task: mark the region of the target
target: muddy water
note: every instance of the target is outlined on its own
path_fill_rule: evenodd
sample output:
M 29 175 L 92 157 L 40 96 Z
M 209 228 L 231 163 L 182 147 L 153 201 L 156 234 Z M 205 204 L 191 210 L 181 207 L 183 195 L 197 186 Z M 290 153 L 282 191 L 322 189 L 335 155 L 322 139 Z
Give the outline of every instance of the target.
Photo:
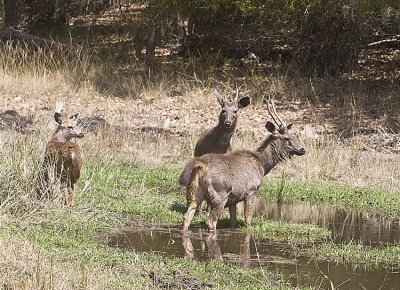
M 253 267 L 264 267 L 271 271 L 275 271 L 291 276 L 292 286 L 307 285 L 320 289 L 326 289 L 331 287 L 331 282 L 338 289 L 400 289 L 400 269 L 394 270 L 374 270 L 352 269 L 351 265 L 347 265 L 325 262 L 316 262 L 304 257 L 294 257 L 290 247 L 284 243 L 276 243 L 266 240 L 255 240 L 249 235 L 240 230 L 219 229 L 217 235 L 208 233 L 202 225 L 195 225 L 191 230 L 190 238 L 184 238 L 179 227 L 171 228 L 138 229 L 128 228 L 122 232 L 109 236 L 109 245 L 142 252 L 154 252 L 169 256 L 182 257 L 203 261 L 211 259 L 219 260 L 246 268 Z M 305 204 L 278 205 L 277 203 L 258 199 L 255 215 L 262 215 L 271 219 L 299 223 L 308 223 L 323 226 L 330 229 L 332 233 L 332 239 L 337 243 L 345 243 L 352 241 L 372 246 L 400 245 L 400 227 L 399 220 L 388 220 L 378 215 L 348 211 L 338 208 Z
M 391 244 L 400 245 L 400 219 L 392 220 L 383 217 L 378 214 L 345 210 L 346 209 L 323 205 L 313 205 L 306 203 L 281 204 L 258 198 L 255 203 L 255 215 L 264 216 L 271 220 L 279 220 L 287 222 L 313 224 L 328 228 L 333 234 L 332 239 L 337 243 L 347 243 L 351 241 L 357 242 L 366 245 L 376 245 Z M 240 204 L 237 212 L 241 214 L 243 210 Z

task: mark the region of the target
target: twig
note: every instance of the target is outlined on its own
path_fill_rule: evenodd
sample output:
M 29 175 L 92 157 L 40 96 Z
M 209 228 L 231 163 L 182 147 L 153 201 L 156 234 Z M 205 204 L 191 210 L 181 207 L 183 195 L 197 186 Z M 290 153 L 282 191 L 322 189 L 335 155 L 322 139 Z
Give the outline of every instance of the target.
M 396 42 L 400 42 L 400 39 L 396 39 L 399 38 L 400 38 L 400 35 L 398 35 L 394 36 L 394 37 L 390 39 L 386 39 L 370 43 L 366 45 L 368 47 L 381 44 L 383 43 Z
M 335 290 L 335 287 L 331 279 L 318 267 L 318 269 L 321 274 L 324 278 L 330 282 L 331 289 L 334 290 Z

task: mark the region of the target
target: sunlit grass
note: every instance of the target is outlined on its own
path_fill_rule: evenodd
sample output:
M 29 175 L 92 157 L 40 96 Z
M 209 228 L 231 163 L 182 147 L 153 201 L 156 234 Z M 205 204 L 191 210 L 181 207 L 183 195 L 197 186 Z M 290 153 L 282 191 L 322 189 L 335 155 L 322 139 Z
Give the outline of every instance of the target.
M 277 221 L 273 221 L 266 219 L 262 217 L 255 217 L 250 228 L 252 232 L 256 238 L 263 238 L 268 239 L 274 241 L 281 241 L 297 243 L 312 243 L 327 239 L 329 238 L 331 234 L 329 230 L 320 227 L 315 225 L 307 224 L 301 224 L 289 223 Z
M 385 216 L 394 218 L 400 216 L 400 211 L 399 207 L 400 199 L 400 195 L 380 190 L 379 188 L 357 187 L 346 185 L 337 184 L 330 182 L 308 180 L 308 181 L 289 180 L 284 181 L 277 179 L 267 180 L 261 186 L 259 195 L 268 198 L 285 202 L 304 201 L 320 204 L 327 204 L 344 207 L 348 209 L 356 209 L 362 211 L 368 211 L 380 213 Z
M 311 256 L 314 259 L 322 261 L 329 261 L 347 264 L 351 264 L 355 267 L 374 268 L 398 268 L 400 265 L 400 247 L 396 246 L 389 246 L 373 247 L 350 242 L 352 243 L 344 244 L 322 243 L 311 248 L 306 249 L 304 254 Z

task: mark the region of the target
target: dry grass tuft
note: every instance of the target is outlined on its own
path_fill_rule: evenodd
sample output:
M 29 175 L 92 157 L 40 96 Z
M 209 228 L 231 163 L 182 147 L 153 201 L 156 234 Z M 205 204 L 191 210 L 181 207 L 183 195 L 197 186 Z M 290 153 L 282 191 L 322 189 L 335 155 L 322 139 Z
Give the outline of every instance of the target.
M 21 238 L 7 237 L 0 240 L 0 283 L 4 289 L 107 289 L 111 289 L 117 285 L 129 284 L 138 286 L 146 284 L 146 278 L 140 275 L 134 275 L 131 279 L 129 272 L 134 273 L 138 270 L 136 265 L 127 266 L 129 269 L 122 270 L 116 265 L 112 271 L 107 267 L 102 267 L 92 266 L 88 257 L 87 262 L 79 263 L 71 261 L 60 261 L 51 255 L 46 251 Z M 123 281 L 120 280 L 123 276 Z
M 297 158 L 284 164 L 276 173 L 284 172 L 296 179 L 311 180 L 332 182 L 340 184 L 345 184 L 350 186 L 380 189 L 384 191 L 396 193 L 400 193 L 400 181 L 399 177 L 400 167 L 400 156 L 394 154 L 382 153 L 370 150 L 365 150 L 364 143 L 350 142 L 352 143 L 344 142 L 335 137 L 327 137 L 317 142 L 304 140 L 307 154 L 301 158 Z

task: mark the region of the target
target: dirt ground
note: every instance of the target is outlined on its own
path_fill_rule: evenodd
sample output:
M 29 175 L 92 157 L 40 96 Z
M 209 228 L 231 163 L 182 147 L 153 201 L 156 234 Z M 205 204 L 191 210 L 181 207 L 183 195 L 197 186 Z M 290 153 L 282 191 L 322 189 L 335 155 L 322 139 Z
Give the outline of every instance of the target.
M 3 96 L 0 106 L 0 111 L 15 110 L 19 115 L 5 114 L 0 115 L 0 128 L 12 127 L 24 133 L 32 132 L 39 127 L 45 125 L 54 129 L 53 114 L 53 108 L 56 101 L 60 99 L 64 101 L 66 111 L 70 113 L 78 112 L 83 116 L 88 117 L 101 116 L 110 127 L 129 131 L 138 130 L 157 133 L 165 133 L 177 136 L 198 135 L 203 130 L 218 123 L 219 106 L 211 91 L 200 93 L 205 95 L 199 97 L 196 93 L 182 96 L 165 96 L 157 99 L 139 100 L 100 97 L 88 99 L 77 96 L 31 98 L 27 96 Z M 340 118 L 347 120 L 363 118 L 362 113 L 347 112 L 343 110 L 336 110 L 330 102 L 315 106 L 300 100 L 284 103 L 276 101 L 277 110 L 286 122 L 294 123 L 296 129 L 307 137 L 315 139 L 325 135 L 336 135 L 348 139 L 355 136 L 364 139 L 366 143 L 366 148 L 382 151 L 389 151 L 395 153 L 400 153 L 400 139 L 396 131 L 387 126 L 384 120 L 369 116 L 369 125 L 366 121 L 354 125 L 360 125 L 357 130 L 352 132 L 347 123 L 341 125 Z M 237 130 L 238 134 L 253 134 L 257 139 L 264 134 L 264 124 L 270 118 L 265 104 L 258 102 L 240 111 L 239 119 Z M 202 103 L 197 105 L 195 100 Z

